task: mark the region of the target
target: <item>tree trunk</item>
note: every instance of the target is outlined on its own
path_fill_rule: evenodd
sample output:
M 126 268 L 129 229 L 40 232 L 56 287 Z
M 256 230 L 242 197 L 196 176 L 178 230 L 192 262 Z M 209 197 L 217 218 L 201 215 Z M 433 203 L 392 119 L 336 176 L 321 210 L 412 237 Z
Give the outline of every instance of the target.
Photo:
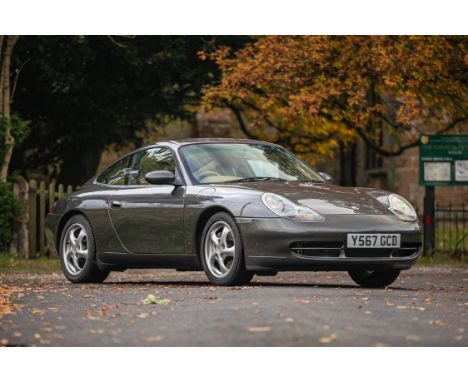
M 3 72 L 2 67 L 3 69 L 2 61 L 3 45 L 5 36 L 1 35 L 0 36 L 0 116 L 4 115 L 3 114 Z
M 1 75 L 2 91 L 2 117 L 7 120 L 11 117 L 10 108 L 10 74 L 11 58 L 14 47 L 18 39 L 18 36 L 9 36 L 6 40 L 6 46 L 2 56 Z M 2 158 L 2 164 L 0 172 L 0 181 L 7 181 L 8 170 L 14 146 L 14 138 L 11 133 L 11 127 L 7 122 L 4 134 L 4 141 L 5 149 L 4 158 Z

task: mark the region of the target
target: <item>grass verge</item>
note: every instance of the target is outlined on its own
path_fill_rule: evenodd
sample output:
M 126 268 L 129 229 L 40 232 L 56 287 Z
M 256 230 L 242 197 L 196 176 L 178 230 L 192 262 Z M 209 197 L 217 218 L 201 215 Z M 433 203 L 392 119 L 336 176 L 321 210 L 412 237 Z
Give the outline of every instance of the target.
M 468 267 L 468 257 L 461 257 L 459 258 L 439 253 L 437 253 L 432 256 L 421 256 L 418 260 L 417 265 L 428 266 L 438 266 L 442 265 L 456 267 Z
M 36 258 L 32 259 L 20 259 L 10 254 L 0 253 L 0 273 L 4 273 L 22 271 L 45 271 L 43 272 L 59 270 L 60 268 L 59 260 L 57 258 L 41 257 Z

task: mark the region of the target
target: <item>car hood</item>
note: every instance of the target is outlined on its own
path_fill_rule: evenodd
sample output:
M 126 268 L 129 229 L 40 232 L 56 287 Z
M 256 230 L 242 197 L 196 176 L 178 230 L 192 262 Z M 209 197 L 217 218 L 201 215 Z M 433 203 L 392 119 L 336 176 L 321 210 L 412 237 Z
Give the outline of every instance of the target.
M 369 188 L 345 187 L 324 183 L 299 182 L 259 181 L 260 182 L 242 183 L 236 183 L 231 186 L 235 187 L 273 193 L 283 196 L 296 203 L 311 208 L 323 215 L 340 215 L 357 214 L 374 215 L 391 214 L 391 212 L 381 203 L 375 198 L 390 193 L 383 191 Z

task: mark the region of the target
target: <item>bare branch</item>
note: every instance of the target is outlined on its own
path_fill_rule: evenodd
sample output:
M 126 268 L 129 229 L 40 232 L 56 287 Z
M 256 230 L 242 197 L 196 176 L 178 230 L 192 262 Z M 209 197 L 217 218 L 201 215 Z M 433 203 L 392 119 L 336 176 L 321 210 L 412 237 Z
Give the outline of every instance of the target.
M 251 139 L 259 139 L 259 137 L 250 131 L 248 130 L 246 122 L 245 122 L 241 112 L 236 106 L 226 101 L 224 101 L 225 106 L 229 108 L 234 114 L 240 127 L 242 132 L 248 137 Z
M 107 37 L 109 38 L 112 43 L 122 48 L 126 48 L 128 46 L 126 45 L 121 43 L 115 40 L 113 36 L 109 35 Z M 119 37 L 122 37 L 130 39 L 133 39 L 137 36 L 126 35 L 122 35 Z
M 411 148 L 418 146 L 419 142 L 419 137 L 414 141 L 399 147 L 396 151 L 392 151 L 384 149 L 378 145 L 373 142 L 362 129 L 358 128 L 356 130 L 359 136 L 365 141 L 367 145 L 378 153 L 384 156 L 399 156 L 405 151 Z M 460 123 L 464 122 L 468 120 L 467 116 L 461 117 L 454 120 L 445 127 L 434 134 L 437 135 L 442 135 L 447 132 L 453 129 Z
M 16 70 L 16 74 L 12 90 L 11 89 L 10 102 L 10 106 L 13 102 L 14 94 L 16 89 L 19 76 L 23 68 L 31 59 L 27 59 L 20 67 L 20 68 Z

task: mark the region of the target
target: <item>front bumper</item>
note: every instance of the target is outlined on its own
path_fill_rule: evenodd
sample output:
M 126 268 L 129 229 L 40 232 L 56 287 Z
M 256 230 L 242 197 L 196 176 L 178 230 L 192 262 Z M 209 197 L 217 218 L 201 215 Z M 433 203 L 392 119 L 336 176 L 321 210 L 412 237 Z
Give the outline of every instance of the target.
M 246 268 L 252 271 L 299 271 L 310 270 L 314 271 L 323 270 L 327 271 L 359 269 L 409 269 L 417 260 L 421 251 L 421 234 L 418 224 L 405 222 L 392 215 L 333 215 L 327 216 L 324 222 L 298 222 L 283 218 L 237 218 L 236 220 L 240 229 L 244 247 Z M 382 249 L 373 249 L 351 250 L 346 247 L 346 237 L 348 233 L 401 233 L 401 249 L 396 250 Z

